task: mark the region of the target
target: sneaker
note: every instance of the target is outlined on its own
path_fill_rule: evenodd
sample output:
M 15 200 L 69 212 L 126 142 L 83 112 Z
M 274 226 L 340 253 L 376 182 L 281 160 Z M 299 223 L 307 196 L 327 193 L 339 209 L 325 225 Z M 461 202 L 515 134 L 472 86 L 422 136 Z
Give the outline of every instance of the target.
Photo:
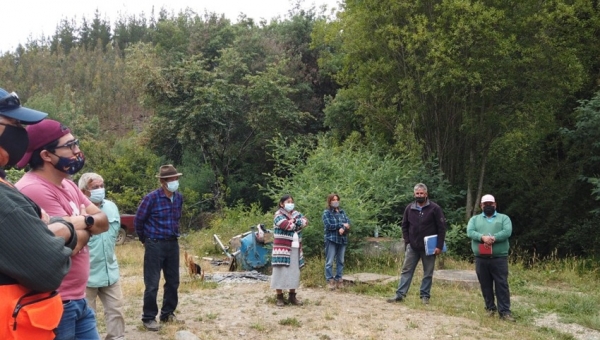
M 405 299 L 401 296 L 396 296 L 393 298 L 392 298 L 385 300 L 389 303 L 392 303 L 401 302 Z
M 487 315 L 490 317 L 495 317 L 495 316 L 497 312 L 496 310 L 486 310 Z
M 181 324 L 184 324 L 185 322 L 186 321 L 177 319 L 175 315 L 172 314 L 167 317 L 168 318 L 162 319 L 161 318 L 161 323 Z
M 154 320 L 143 320 L 143 325 L 147 331 L 159 331 L 160 327 L 158 323 Z
M 422 297 L 421 300 L 424 305 L 428 305 L 430 301 L 430 298 L 426 297 Z
M 344 284 L 342 279 L 341 279 L 337 281 L 336 282 L 336 288 L 338 289 L 342 289 L 344 288 Z
M 328 280 L 328 289 L 331 290 L 335 290 L 336 286 L 336 284 L 334 280 L 333 279 L 329 279 L 331 280 Z
M 516 319 L 510 314 L 505 314 L 500 317 L 500 318 L 505 321 L 514 322 L 516 322 Z

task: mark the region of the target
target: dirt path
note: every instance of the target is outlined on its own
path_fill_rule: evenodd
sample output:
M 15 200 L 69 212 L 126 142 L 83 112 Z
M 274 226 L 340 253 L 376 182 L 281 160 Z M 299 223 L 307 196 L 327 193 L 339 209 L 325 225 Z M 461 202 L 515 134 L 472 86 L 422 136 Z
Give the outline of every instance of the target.
M 507 335 L 500 330 L 494 330 L 483 327 L 476 321 L 444 315 L 439 313 L 411 309 L 399 304 L 389 304 L 382 299 L 341 292 L 329 292 L 323 289 L 300 289 L 298 296 L 306 302 L 302 307 L 288 306 L 281 308 L 275 306 L 268 283 L 255 284 L 229 284 L 221 285 L 216 289 L 203 289 L 181 293 L 177 317 L 185 320 L 185 325 L 168 326 L 157 332 L 148 332 L 143 329 L 138 317 L 127 319 L 127 339 L 136 340 L 174 339 L 176 331 L 185 329 L 193 333 L 201 339 L 224 339 L 233 338 L 256 339 L 394 339 L 398 338 L 411 339 L 506 339 Z M 126 315 L 139 315 L 142 306 L 135 302 L 126 307 Z M 282 320 L 287 320 L 288 325 L 281 325 Z

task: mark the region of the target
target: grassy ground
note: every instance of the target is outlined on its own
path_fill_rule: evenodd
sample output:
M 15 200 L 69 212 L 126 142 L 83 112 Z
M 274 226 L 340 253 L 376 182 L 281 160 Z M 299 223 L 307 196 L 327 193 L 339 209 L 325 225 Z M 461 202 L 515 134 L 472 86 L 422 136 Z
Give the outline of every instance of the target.
M 555 328 L 536 326 L 536 320 L 548 315 L 557 315 L 559 323 L 568 324 L 578 324 L 591 330 L 600 331 L 600 285 L 598 263 L 590 260 L 577 258 L 559 259 L 548 259 L 525 267 L 519 259 L 512 258 L 509 279 L 511 292 L 513 314 L 518 320 L 510 332 L 522 339 L 577 339 L 577 336 L 559 331 Z M 484 314 L 482 298 L 478 289 L 468 289 L 458 285 L 444 284 L 434 281 L 432 289 L 432 298 L 437 302 L 425 307 L 420 304 L 418 297 L 418 287 L 420 283 L 422 269 L 418 266 L 405 306 L 412 309 L 434 311 L 448 316 L 465 318 L 484 324 L 492 323 L 504 327 L 505 323 L 497 319 L 489 319 Z M 397 276 L 404 256 L 382 255 L 382 256 L 367 258 L 358 255 L 352 256 L 348 259 L 345 272 L 349 274 L 363 272 L 377 273 Z M 199 257 L 223 257 L 213 242 L 213 231 L 204 230 L 182 237 L 181 250 Z M 116 248 L 123 278 L 142 277 L 143 248 L 137 241 Z M 369 285 L 363 284 L 345 288 L 345 292 L 371 297 L 380 300 L 393 296 L 397 282 L 384 285 Z M 302 287 L 317 288 L 324 286 L 322 258 L 311 258 L 302 274 Z M 124 296 L 141 296 L 144 288 L 142 280 L 138 280 L 122 283 Z M 442 261 L 444 269 L 473 269 L 473 264 L 466 261 L 457 261 L 445 255 Z M 126 319 L 137 326 L 141 309 L 141 299 L 130 304 L 126 311 Z M 215 289 L 216 284 L 195 281 L 181 286 L 180 292 L 184 293 L 202 289 Z M 223 241 L 227 242 L 229 238 L 246 230 L 222 229 L 218 231 Z M 99 302 L 99 331 L 104 332 L 102 312 Z M 198 317 L 210 319 L 212 315 L 202 315 Z M 160 332 L 176 331 L 168 329 Z

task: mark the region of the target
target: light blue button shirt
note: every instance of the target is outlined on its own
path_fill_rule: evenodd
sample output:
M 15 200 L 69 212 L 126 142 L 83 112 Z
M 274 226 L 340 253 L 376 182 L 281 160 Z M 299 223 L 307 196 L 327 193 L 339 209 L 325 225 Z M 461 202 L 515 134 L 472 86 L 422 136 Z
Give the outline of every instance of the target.
M 120 215 L 117 206 L 111 201 L 105 199 L 99 208 L 107 215 L 109 225 L 109 229 L 105 232 L 91 237 L 88 244 L 90 255 L 90 275 L 88 280 L 87 287 L 91 287 L 96 288 L 109 286 L 117 282 L 119 278 L 119 269 L 117 259 L 115 252 L 116 241 L 120 228 Z

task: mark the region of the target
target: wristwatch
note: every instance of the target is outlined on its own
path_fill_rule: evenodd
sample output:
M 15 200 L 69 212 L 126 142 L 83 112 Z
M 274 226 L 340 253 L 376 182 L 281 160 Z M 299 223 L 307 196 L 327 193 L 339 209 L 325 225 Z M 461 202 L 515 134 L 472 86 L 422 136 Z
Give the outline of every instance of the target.
M 95 221 L 93 216 L 91 215 L 87 215 L 84 217 L 85 225 L 86 223 L 86 228 L 84 229 L 89 230 L 94 225 Z

